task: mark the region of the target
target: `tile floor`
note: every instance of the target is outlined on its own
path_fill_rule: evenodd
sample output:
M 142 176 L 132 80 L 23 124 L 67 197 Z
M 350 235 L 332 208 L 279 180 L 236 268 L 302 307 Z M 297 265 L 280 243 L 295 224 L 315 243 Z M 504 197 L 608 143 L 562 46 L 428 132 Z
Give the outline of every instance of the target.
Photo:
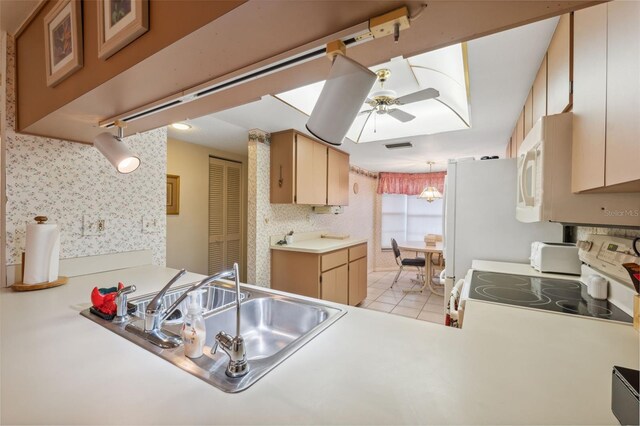
M 403 273 L 392 289 L 390 288 L 396 273 L 383 271 L 368 273 L 368 290 L 367 297 L 358 307 L 375 310 L 440 324 L 444 323 L 444 298 L 432 293 L 427 289 L 420 293 L 403 293 L 404 289 L 420 288 L 410 280 L 416 277 L 415 271 L 409 270 Z

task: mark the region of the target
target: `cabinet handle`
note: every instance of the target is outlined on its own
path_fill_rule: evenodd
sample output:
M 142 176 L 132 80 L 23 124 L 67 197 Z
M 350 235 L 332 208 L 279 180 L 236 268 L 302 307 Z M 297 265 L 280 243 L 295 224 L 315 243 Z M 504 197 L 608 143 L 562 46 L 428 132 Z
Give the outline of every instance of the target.
M 279 178 L 278 183 L 279 187 L 281 187 L 283 186 L 282 169 L 282 165 L 280 165 L 279 168 Z

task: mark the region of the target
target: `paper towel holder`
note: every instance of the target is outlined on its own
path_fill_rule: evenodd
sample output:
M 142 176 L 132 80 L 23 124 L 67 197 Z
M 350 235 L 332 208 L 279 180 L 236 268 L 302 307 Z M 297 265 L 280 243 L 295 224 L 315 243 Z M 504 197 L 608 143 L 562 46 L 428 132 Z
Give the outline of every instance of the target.
M 58 276 L 57 280 L 50 282 L 46 282 L 34 284 L 15 283 L 11 286 L 12 290 L 21 292 L 25 291 L 29 291 L 38 290 L 60 286 L 66 284 L 68 281 L 68 277 L 64 276 Z M 44 224 L 48 219 L 48 217 L 39 215 L 34 218 L 37 224 Z M 22 256 L 22 276 L 24 276 L 25 260 L 25 254 L 23 251 Z

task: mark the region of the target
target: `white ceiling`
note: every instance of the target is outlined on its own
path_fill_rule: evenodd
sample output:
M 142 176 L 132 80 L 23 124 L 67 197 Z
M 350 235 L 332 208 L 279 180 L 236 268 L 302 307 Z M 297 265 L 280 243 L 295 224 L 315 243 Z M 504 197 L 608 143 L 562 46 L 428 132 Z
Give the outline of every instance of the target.
M 340 147 L 351 154 L 351 163 L 372 171 L 423 172 L 428 170 L 427 161 L 435 161 L 434 170 L 445 170 L 447 160 L 451 158 L 490 155 L 503 155 L 514 125 L 524 103 L 557 23 L 558 17 L 467 42 L 468 48 L 471 129 L 435 134 L 356 144 L 348 140 Z M 306 133 L 305 125 L 308 118 L 304 113 L 271 96 L 267 96 L 258 101 L 189 121 L 193 128 L 188 131 L 169 130 L 170 137 L 246 155 L 247 147 L 247 130 L 255 128 L 270 132 L 293 128 Z M 411 141 L 414 148 L 390 151 L 384 145 L 389 143 Z
M 396 98 L 431 87 L 439 91 L 438 101 L 428 100 L 395 107 L 414 116 L 413 120 L 404 123 L 388 115 L 370 114 L 371 106 L 365 103 L 348 132 L 346 137 L 356 142 L 363 143 L 401 137 L 414 137 L 420 135 L 434 134 L 457 130 L 467 129 L 469 121 L 469 108 L 465 79 L 463 47 L 461 43 L 422 54 L 407 59 L 397 57 L 388 62 L 371 68 L 373 72 L 386 68 L 392 73 L 384 85 L 378 80 L 367 97 L 374 100 L 377 95 L 387 95 L 380 92 L 390 90 L 396 93 L 391 97 Z M 324 85 L 324 81 L 274 95 L 305 113 L 310 115 Z M 455 113 L 441 102 L 453 109 Z

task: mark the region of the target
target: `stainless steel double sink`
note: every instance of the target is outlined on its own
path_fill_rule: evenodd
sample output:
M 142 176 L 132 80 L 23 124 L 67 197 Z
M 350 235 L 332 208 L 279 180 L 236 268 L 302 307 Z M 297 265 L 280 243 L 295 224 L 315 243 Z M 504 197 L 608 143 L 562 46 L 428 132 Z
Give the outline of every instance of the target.
M 182 345 L 174 349 L 163 349 L 124 329 L 127 323 L 117 324 L 103 319 L 91 313 L 88 309 L 81 312 L 83 316 L 95 322 L 216 387 L 226 392 L 239 392 L 246 389 L 344 315 L 346 310 L 315 302 L 253 289 L 241 291 L 241 334 L 245 341 L 247 356 L 250 366 L 249 374 L 238 378 L 230 378 L 225 373 L 228 359 L 222 350 L 213 355 L 209 353 L 215 336 L 220 331 L 234 333 L 236 320 L 235 293 L 227 284 L 217 283 L 205 288 L 202 303 L 207 332 L 204 355 L 196 360 L 185 357 Z M 186 300 L 163 325 L 164 331 L 179 336 L 182 323 L 182 313 L 186 313 L 187 305 Z M 155 294 L 150 294 L 129 300 L 137 307 L 130 322 L 143 327 L 145 308 Z M 163 305 L 169 307 L 191 284 L 175 288 L 164 296 Z

